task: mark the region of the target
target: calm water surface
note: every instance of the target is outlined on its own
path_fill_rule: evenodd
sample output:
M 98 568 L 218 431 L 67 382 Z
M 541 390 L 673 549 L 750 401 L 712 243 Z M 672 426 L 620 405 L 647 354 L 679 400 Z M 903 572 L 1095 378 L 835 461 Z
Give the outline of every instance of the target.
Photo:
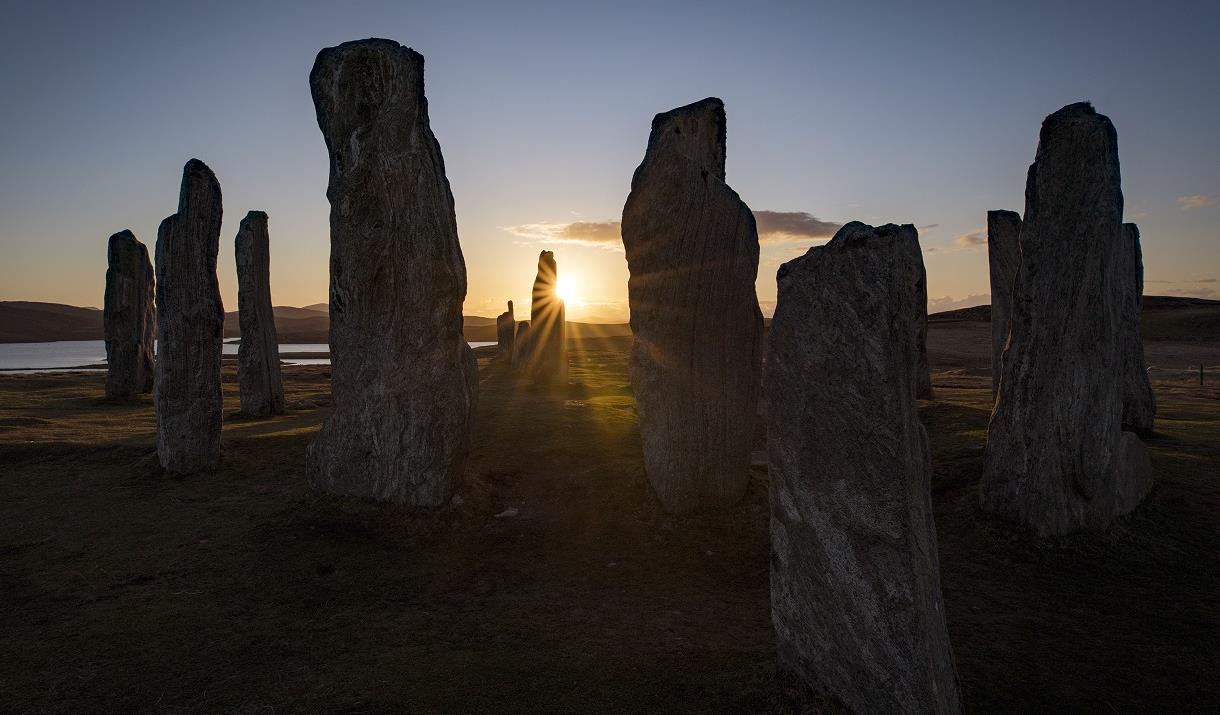
M 65 341 L 34 343 L 0 343 L 0 371 L 39 371 L 86 367 L 98 370 L 105 370 L 105 353 L 104 340 L 86 341 Z M 325 344 L 280 344 L 279 349 L 282 355 L 293 353 L 329 353 L 329 346 Z M 290 365 L 330 365 L 329 358 L 284 358 L 283 363 Z M 228 355 L 237 355 L 239 344 L 226 342 L 223 346 L 223 354 Z M 470 342 L 471 347 L 494 345 L 494 342 Z

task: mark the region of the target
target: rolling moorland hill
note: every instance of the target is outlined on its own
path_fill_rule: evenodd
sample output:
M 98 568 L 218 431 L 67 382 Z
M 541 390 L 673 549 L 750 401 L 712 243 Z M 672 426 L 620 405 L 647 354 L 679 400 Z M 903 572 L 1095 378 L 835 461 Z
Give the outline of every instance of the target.
M 103 338 L 102 310 L 96 308 L 27 301 L 0 301 L 0 342 L 42 342 L 68 340 L 99 340 Z M 1189 297 L 1145 296 L 1142 329 L 1145 340 L 1160 341 L 1220 341 L 1220 301 Z M 329 317 L 325 303 L 302 307 L 278 306 L 274 308 L 280 343 L 324 343 L 328 341 Z M 630 335 L 630 328 L 626 323 L 610 324 L 569 322 L 569 337 L 579 339 Z M 959 322 L 990 322 L 990 305 L 982 305 L 931 314 L 928 318 L 933 325 Z M 465 316 L 464 333 L 468 341 L 486 342 L 495 340 L 495 317 Z M 240 337 L 237 311 L 226 313 L 224 336 L 229 340 Z

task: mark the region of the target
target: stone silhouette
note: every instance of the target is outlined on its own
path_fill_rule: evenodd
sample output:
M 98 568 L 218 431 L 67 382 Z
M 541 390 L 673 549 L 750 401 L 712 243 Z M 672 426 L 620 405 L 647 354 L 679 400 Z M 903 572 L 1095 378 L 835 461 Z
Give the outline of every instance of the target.
M 332 363 L 332 409 L 308 452 L 308 466 L 314 485 L 329 492 L 421 506 L 438 506 L 448 501 L 461 477 L 478 395 L 477 363 L 462 333 L 462 304 L 468 287 L 452 197 L 439 144 L 430 129 L 424 86 L 424 57 L 391 40 L 370 39 L 345 43 L 319 52 L 309 80 L 319 125 L 331 159 L 328 196 L 331 206 L 330 336 Z
M 1009 337 L 1002 356 L 999 390 L 989 427 L 979 502 L 984 510 L 1045 536 L 1105 527 L 1117 515 L 1132 511 L 1152 486 L 1148 450 L 1134 433 L 1122 431 L 1124 368 L 1121 345 L 1124 338 L 1121 282 L 1135 280 L 1123 259 L 1122 197 L 1116 132 L 1110 120 L 1087 103 L 1071 104 L 1048 116 L 1042 125 L 1036 157 L 1028 172 L 1025 212 L 1020 234 L 1020 258 L 1014 286 Z
M 500 358 L 511 360 L 514 354 L 514 348 L 516 325 L 513 303 L 510 299 L 507 303 L 507 311 L 499 314 L 496 319 L 497 341 L 497 351 Z
M 278 343 L 269 283 L 269 248 L 268 215 L 261 211 L 250 211 L 240 224 L 235 243 L 236 264 L 239 287 L 239 315 L 241 338 L 238 354 L 238 373 L 241 408 L 244 415 L 263 416 L 282 413 L 285 405 L 280 370 Z
M 753 212 L 725 182 L 726 120 L 722 100 L 710 98 L 660 114 L 653 119 L 646 154 L 634 175 L 622 218 L 622 236 L 630 273 L 629 296 L 634 343 L 630 358 L 631 380 L 638 410 L 646 473 L 665 508 L 672 513 L 689 513 L 719 508 L 740 500 L 747 487 L 761 364 L 762 317 L 754 290 L 760 249 Z
M 827 244 L 783 265 L 778 272 L 778 301 L 769 337 L 765 380 L 768 404 L 768 454 L 771 485 L 771 582 L 772 616 L 780 661 L 816 689 L 842 702 L 855 712 L 959 712 L 961 706 L 941 595 L 936 534 L 930 497 L 930 455 L 926 431 L 918 419 L 916 397 L 920 361 L 917 332 L 911 330 L 924 307 L 918 286 L 924 270 L 913 225 L 875 227 L 852 221 Z
M 109 240 L 103 315 L 107 366 L 106 395 L 110 398 L 125 398 L 152 391 L 154 380 L 154 344 L 156 324 L 154 301 L 154 272 L 146 247 L 127 229 L 111 236 Z
M 529 363 L 530 341 L 530 321 L 521 321 L 516 324 L 512 357 L 512 366 L 517 369 L 523 369 L 527 367 Z
M 538 270 L 533 287 L 529 336 L 526 355 L 529 373 L 536 383 L 564 383 L 567 379 L 566 314 L 564 302 L 557 292 L 557 267 L 553 252 L 543 251 L 539 255 Z
M 993 395 L 998 392 L 1001 372 L 1001 358 L 1009 333 L 1011 319 L 1012 293 L 1020 259 L 1020 244 L 1021 218 L 1016 212 L 1003 210 L 987 212 L 988 250 L 991 296 L 992 368 Z
M 931 382 L 927 351 L 928 320 L 926 271 L 922 257 L 922 252 L 915 229 L 910 225 L 903 225 L 897 234 L 901 245 L 911 253 L 909 260 L 919 268 L 910 274 L 914 282 L 910 289 L 916 297 L 918 310 L 914 326 L 916 335 L 917 365 L 915 372 L 916 398 L 929 400 L 934 398 L 934 391 Z
M 1123 397 L 1122 428 L 1141 434 L 1149 434 L 1153 431 L 1156 405 L 1145 361 L 1140 325 L 1144 279 L 1139 228 L 1134 224 L 1129 223 L 1123 225 L 1117 285 L 1122 291 L 1120 307 L 1122 328 L 1119 347 L 1123 358 Z
M 220 382 L 224 310 L 217 282 L 216 266 L 222 217 L 222 191 L 214 174 L 203 162 L 193 158 L 184 167 L 178 211 L 160 224 L 156 246 L 157 357 L 154 399 L 158 430 L 158 452 L 161 464 L 169 472 L 189 473 L 216 469 L 221 459 L 222 392 Z

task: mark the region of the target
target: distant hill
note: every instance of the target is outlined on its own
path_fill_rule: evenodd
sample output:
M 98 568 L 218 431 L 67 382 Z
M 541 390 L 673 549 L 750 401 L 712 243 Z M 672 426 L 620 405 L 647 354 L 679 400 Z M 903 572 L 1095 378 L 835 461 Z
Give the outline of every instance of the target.
M 1144 296 L 1141 320 L 1141 331 L 1145 340 L 1175 341 L 1220 341 L 1220 301 L 1193 297 L 1163 296 Z M 982 305 L 930 314 L 928 322 L 978 321 L 990 323 L 990 305 Z
M 61 304 L 23 301 L 0 301 L 0 342 L 39 342 L 65 340 L 88 340 L 103 339 L 103 315 L 100 309 L 79 307 Z
M 102 310 L 50 303 L 18 301 L 0 302 L 0 342 L 45 342 L 69 340 L 100 340 L 104 338 Z M 325 304 L 304 307 L 278 306 L 273 308 L 280 343 L 327 343 L 329 339 L 329 315 Z M 627 324 L 612 325 L 569 323 L 569 336 L 577 338 L 631 335 Z M 468 341 L 496 341 L 495 318 L 480 316 L 465 316 L 464 333 Z M 237 310 L 225 313 L 224 338 L 230 340 L 241 337 Z
M 102 310 L 95 308 L 26 301 L 0 301 L 0 342 L 43 342 L 67 340 L 103 340 Z M 1141 330 L 1146 340 L 1181 341 L 1220 341 L 1220 301 L 1198 298 L 1167 296 L 1145 296 Z M 327 343 L 329 338 L 329 314 L 317 305 L 304 307 L 278 306 L 274 309 L 279 340 L 284 343 Z M 611 324 L 568 322 L 568 336 L 576 339 L 631 336 L 629 325 L 625 323 Z M 990 322 L 990 305 L 982 305 L 930 314 L 929 321 L 933 323 L 969 322 Z M 465 316 L 464 333 L 468 341 L 487 342 L 496 340 L 495 319 L 482 316 Z M 224 334 L 227 341 L 240 336 L 237 312 L 226 313 Z

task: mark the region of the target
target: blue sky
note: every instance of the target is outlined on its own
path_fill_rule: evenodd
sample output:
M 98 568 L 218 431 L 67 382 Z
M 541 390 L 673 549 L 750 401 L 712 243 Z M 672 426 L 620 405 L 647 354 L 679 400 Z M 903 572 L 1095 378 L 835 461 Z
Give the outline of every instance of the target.
M 328 243 L 327 162 L 306 79 L 319 48 L 374 35 L 397 40 L 425 54 L 432 125 L 446 157 L 470 277 L 466 313 L 493 315 L 506 298 L 527 302 L 538 250 L 551 247 L 580 302 L 568 310 L 572 319 L 625 319 L 626 263 L 604 231 L 584 234 L 566 225 L 617 221 L 654 114 L 713 94 L 725 100 L 728 114 L 728 181 L 755 211 L 804 212 L 826 222 L 912 223 L 920 227 L 933 309 L 986 301 L 986 247 L 971 239 L 990 208 L 1022 209 L 1024 180 L 1042 118 L 1064 104 L 1088 98 L 1118 129 L 1128 220 L 1141 224 L 1149 293 L 1220 296 L 1220 144 L 1217 140 L 1220 2 L 1102 3 L 524 3 L 406 2 L 306 3 L 6 3 L 0 38 L 0 73 L 8 95 L 0 111 L 0 297 L 101 305 L 106 237 L 127 227 L 151 247 L 159 221 L 175 210 L 181 167 L 192 156 L 208 162 L 222 182 L 226 215 L 221 241 L 220 278 L 227 306 L 237 305 L 232 242 L 245 211 L 263 209 L 271 215 L 273 297 L 277 304 L 302 305 L 326 300 Z M 798 234 L 764 236 L 758 295 L 768 313 L 777 265 L 824 238 Z

